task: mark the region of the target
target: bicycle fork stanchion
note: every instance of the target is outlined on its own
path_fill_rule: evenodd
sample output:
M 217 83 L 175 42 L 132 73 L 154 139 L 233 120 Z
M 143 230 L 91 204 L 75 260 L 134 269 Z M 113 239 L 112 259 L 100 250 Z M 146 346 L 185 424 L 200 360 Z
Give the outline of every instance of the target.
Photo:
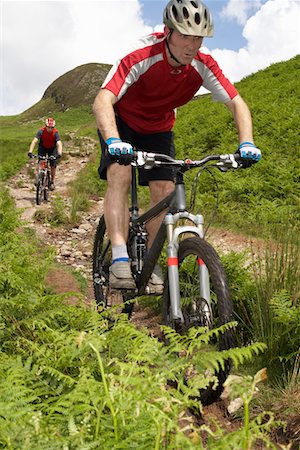
M 168 282 L 169 292 L 171 307 L 172 320 L 180 320 L 182 323 L 184 320 L 183 315 L 180 306 L 180 295 L 179 282 L 178 259 L 178 242 L 173 240 L 173 231 L 175 222 L 172 214 L 166 214 L 165 221 L 167 233 L 167 240 L 168 244 L 166 249 L 168 269 Z
M 200 288 L 200 296 L 205 302 L 202 306 L 202 310 L 203 314 L 206 318 L 206 323 L 207 325 L 211 325 L 212 321 L 211 298 L 210 291 L 210 282 L 208 269 L 203 260 L 197 257 Z
M 178 258 L 179 236 L 184 233 L 192 233 L 202 238 L 204 237 L 203 228 L 203 216 L 200 214 L 195 215 L 185 211 L 172 214 L 170 213 L 166 215 L 165 222 L 167 233 L 167 240 L 168 244 L 166 249 L 168 266 L 168 271 L 169 289 L 172 317 L 173 320 L 179 320 L 184 321 L 180 305 L 180 292 L 179 281 Z M 209 318 L 211 301 L 210 298 L 210 287 L 208 270 L 204 262 L 198 257 L 199 289 L 200 297 L 206 301 L 207 305 L 207 315 Z M 183 226 L 174 229 L 174 225 L 181 219 L 187 219 L 195 224 L 195 226 Z
M 184 233 L 192 233 L 203 239 L 203 215 L 194 215 L 185 211 L 172 214 L 170 213 L 166 215 L 165 222 L 167 233 L 167 241 L 168 243 L 166 251 L 167 255 L 168 271 L 169 290 L 171 307 L 172 319 L 184 321 L 181 309 L 180 302 L 179 272 L 178 267 L 178 258 L 179 236 Z M 203 261 L 198 260 L 199 274 L 199 280 L 200 296 L 206 300 L 210 306 L 210 292 L 208 270 Z M 187 219 L 195 224 L 195 226 L 183 226 L 174 228 L 175 223 L 181 219 Z
M 209 275 L 208 270 L 203 260 L 199 258 L 197 259 L 199 276 L 200 286 L 200 292 L 201 298 L 205 299 L 210 305 L 210 294 Z

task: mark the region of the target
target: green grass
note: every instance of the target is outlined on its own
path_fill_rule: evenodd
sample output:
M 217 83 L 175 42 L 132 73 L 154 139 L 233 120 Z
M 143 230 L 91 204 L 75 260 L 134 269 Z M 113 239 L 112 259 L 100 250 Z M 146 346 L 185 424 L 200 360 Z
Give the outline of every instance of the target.
M 44 126 L 44 120 L 46 116 L 41 115 L 39 118 L 30 116 L 28 112 L 15 116 L 0 117 L 0 125 L 1 129 L 0 140 L 0 181 L 4 181 L 19 171 L 24 165 L 27 160 L 27 154 L 31 142 L 37 131 Z M 55 112 L 55 117 L 62 142 L 66 141 L 70 139 L 70 134 L 74 134 L 77 139 L 83 136 L 89 136 L 97 139 L 97 135 L 95 127 L 95 121 L 90 107 L 79 107 L 71 110 L 65 113 L 59 112 Z
M 287 388 L 294 372 L 294 377 L 300 377 L 299 365 L 300 333 L 300 241 L 298 231 L 291 227 L 287 227 L 283 232 L 281 228 L 274 231 L 277 239 L 271 239 L 260 244 L 252 245 L 253 261 L 249 263 L 249 255 L 230 253 L 222 257 L 229 282 L 233 300 L 236 319 L 239 323 L 237 337 L 240 346 L 254 341 L 264 342 L 267 346 L 267 350 L 252 363 L 252 370 L 257 371 L 261 366 L 268 369 L 270 383 L 281 388 Z
M 275 225 L 290 223 L 299 226 L 300 204 L 300 157 L 299 126 L 300 104 L 299 98 L 300 82 L 296 74 L 300 68 L 300 55 L 285 63 L 276 64 L 247 78 L 236 84 L 238 90 L 250 107 L 253 117 L 255 142 L 262 152 L 262 160 L 250 169 L 224 174 L 215 174 L 220 187 L 219 192 L 220 197 L 219 204 L 218 223 L 237 230 L 258 235 L 270 233 Z M 175 131 L 178 154 L 183 157 L 188 156 L 195 159 L 208 153 L 232 153 L 237 147 L 237 135 L 230 113 L 220 105 L 212 103 L 210 94 L 179 109 Z M 208 203 L 215 183 L 204 176 L 201 184 L 199 202 Z M 286 89 L 282 90 L 283 83 Z

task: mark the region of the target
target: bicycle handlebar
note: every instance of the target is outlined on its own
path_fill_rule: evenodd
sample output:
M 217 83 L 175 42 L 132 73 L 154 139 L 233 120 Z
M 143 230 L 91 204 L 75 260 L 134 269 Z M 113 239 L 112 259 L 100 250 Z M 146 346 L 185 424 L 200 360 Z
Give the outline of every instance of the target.
M 229 169 L 235 169 L 249 167 L 247 162 L 247 166 L 243 163 L 246 161 L 237 154 L 229 154 L 213 155 L 207 156 L 200 160 L 190 160 L 192 159 L 178 160 L 174 159 L 168 155 L 141 151 L 134 151 L 134 158 L 132 165 L 146 169 L 150 169 L 154 167 L 165 166 L 171 166 L 179 168 L 185 171 L 192 168 L 201 167 L 207 164 L 207 163 L 215 161 L 217 163 L 210 165 L 216 167 L 222 171 L 226 171 Z
M 55 155 L 46 156 L 48 155 L 44 156 L 33 154 L 32 154 L 31 158 L 39 158 L 41 160 L 54 160 L 59 159 L 60 155 L 54 156 Z

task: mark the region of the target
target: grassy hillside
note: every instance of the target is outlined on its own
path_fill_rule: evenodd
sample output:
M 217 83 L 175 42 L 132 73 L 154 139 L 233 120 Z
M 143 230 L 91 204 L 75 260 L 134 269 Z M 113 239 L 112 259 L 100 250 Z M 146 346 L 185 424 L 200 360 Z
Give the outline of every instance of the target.
M 22 115 L 22 119 L 29 120 L 34 117 L 38 118 L 44 115 L 49 115 L 50 113 L 65 112 L 72 108 L 77 108 L 81 106 L 86 106 L 91 107 L 95 97 L 111 66 L 107 64 L 90 63 L 79 66 L 63 75 L 57 79 L 47 88 L 40 101 L 27 110 Z
M 27 153 L 30 144 L 37 131 L 44 126 L 44 121 L 48 114 L 42 114 L 40 118 L 28 119 L 27 112 L 17 116 L 1 117 L 0 122 L 1 133 L 0 138 L 0 181 L 4 181 L 8 178 L 16 173 L 25 163 L 27 159 Z M 97 137 L 94 118 L 90 105 L 76 108 L 72 108 L 65 113 L 53 110 L 50 113 L 55 117 L 61 138 L 63 142 L 69 139 L 72 132 L 76 137 L 85 136 L 92 136 Z
M 56 105 L 62 110 L 72 107 L 77 107 L 81 105 L 85 105 L 92 104 L 97 93 L 109 70 L 112 65 L 91 63 L 79 66 L 60 77 L 48 87 L 43 96 L 43 100 L 51 98 L 55 101 Z
M 300 81 L 298 76 L 300 65 L 300 55 L 286 62 L 275 64 L 264 70 L 250 76 L 235 85 L 251 109 L 254 123 L 254 134 L 256 145 L 261 149 L 263 157 L 260 163 L 247 170 L 217 175 L 220 187 L 219 221 L 239 228 L 253 230 L 253 226 L 271 226 L 277 223 L 296 223 L 300 212 L 300 168 L 299 161 L 300 151 L 299 128 L 300 104 Z M 211 101 L 210 94 L 181 108 L 178 112 L 178 118 L 175 128 L 178 155 L 184 156 L 198 157 L 207 153 L 221 152 L 226 153 L 234 151 L 237 144 L 236 131 L 231 116 L 227 109 Z M 206 192 L 203 200 L 209 203 L 212 184 L 206 176 L 205 182 L 200 188 Z
M 248 104 L 252 112 L 255 132 L 255 143 L 261 148 L 263 156 L 262 161 L 250 169 L 227 174 L 215 173 L 215 177 L 218 182 L 219 206 L 217 220 L 220 225 L 258 234 L 269 229 L 273 229 L 276 224 L 290 224 L 297 225 L 300 209 L 299 133 L 298 124 L 300 113 L 300 83 L 298 75 L 300 66 L 300 55 L 286 62 L 275 64 L 264 70 L 250 76 L 235 85 Z M 88 96 L 83 89 L 74 90 L 82 96 L 72 100 L 74 105 L 63 111 L 55 101 L 54 92 L 62 92 L 66 99 L 71 102 L 71 98 L 67 89 L 73 81 L 77 87 L 83 77 L 87 83 L 87 74 L 90 70 L 91 85 L 95 86 L 95 74 L 98 69 L 93 64 L 79 67 L 59 78 L 47 89 L 42 101 L 18 116 L 0 118 L 1 134 L 0 163 L 0 180 L 4 180 L 18 170 L 26 161 L 26 151 L 34 134 L 43 123 L 43 119 L 50 111 L 55 117 L 63 140 L 69 138 L 70 133 L 75 133 L 75 137 L 88 135 L 96 138 L 95 123 L 90 104 L 78 106 Z M 209 94 L 178 109 L 178 117 L 175 127 L 176 144 L 178 157 L 188 156 L 195 159 L 204 154 L 222 152 L 226 153 L 235 151 L 237 143 L 236 131 L 229 111 L 220 104 L 212 102 Z M 197 207 L 213 212 L 216 202 L 215 182 L 210 175 L 204 173 L 201 178 L 197 199 Z

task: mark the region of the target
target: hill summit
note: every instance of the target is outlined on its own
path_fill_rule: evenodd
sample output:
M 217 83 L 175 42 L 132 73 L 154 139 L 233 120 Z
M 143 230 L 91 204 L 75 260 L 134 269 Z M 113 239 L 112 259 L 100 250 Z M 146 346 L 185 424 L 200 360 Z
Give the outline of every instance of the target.
M 83 106 L 87 106 L 91 107 L 94 100 L 111 66 L 107 64 L 93 63 L 88 63 L 77 67 L 67 72 L 55 80 L 46 90 L 43 95 L 41 100 L 22 113 L 22 117 L 26 119 L 36 117 L 41 117 L 50 114 L 54 114 L 58 111 L 65 111 L 71 108 Z
M 91 63 L 87 64 L 81 65 L 63 75 L 53 82 L 46 90 L 41 100 L 46 100 L 50 98 L 54 100 L 56 106 L 61 110 L 73 107 L 92 104 L 111 66 L 106 64 Z

